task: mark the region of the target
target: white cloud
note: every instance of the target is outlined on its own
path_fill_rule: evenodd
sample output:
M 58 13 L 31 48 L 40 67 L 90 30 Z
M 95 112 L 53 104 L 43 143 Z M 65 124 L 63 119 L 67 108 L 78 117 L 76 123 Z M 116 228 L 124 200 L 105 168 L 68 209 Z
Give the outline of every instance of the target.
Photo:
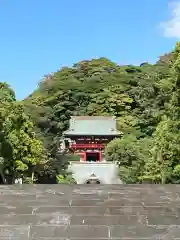
M 170 3 L 169 5 L 170 15 L 169 20 L 166 21 L 161 23 L 160 26 L 162 28 L 164 35 L 164 36 L 169 37 L 176 38 L 180 38 L 180 1 L 178 2 Z

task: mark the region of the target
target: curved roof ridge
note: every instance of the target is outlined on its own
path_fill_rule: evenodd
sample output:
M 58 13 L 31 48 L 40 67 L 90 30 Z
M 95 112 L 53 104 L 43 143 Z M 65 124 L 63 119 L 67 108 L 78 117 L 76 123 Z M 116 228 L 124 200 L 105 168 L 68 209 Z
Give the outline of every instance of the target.
M 121 135 L 121 132 L 118 131 L 116 127 L 116 118 L 113 116 L 72 116 L 70 120 L 70 125 L 68 130 L 64 132 L 64 135 L 85 135 L 108 136 L 116 136 Z

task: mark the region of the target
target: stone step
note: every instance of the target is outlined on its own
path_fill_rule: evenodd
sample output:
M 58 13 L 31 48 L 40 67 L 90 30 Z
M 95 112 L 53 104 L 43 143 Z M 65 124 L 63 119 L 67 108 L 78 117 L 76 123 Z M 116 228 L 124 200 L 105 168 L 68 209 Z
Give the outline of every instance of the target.
M 55 240 L 59 239 L 86 240 L 100 240 L 136 239 L 141 240 L 154 239 L 163 239 L 167 240 L 176 239 L 180 239 L 180 185 L 65 185 L 0 185 L 0 240 L 4 239 L 21 240 L 32 239 L 36 240 L 38 239 Z

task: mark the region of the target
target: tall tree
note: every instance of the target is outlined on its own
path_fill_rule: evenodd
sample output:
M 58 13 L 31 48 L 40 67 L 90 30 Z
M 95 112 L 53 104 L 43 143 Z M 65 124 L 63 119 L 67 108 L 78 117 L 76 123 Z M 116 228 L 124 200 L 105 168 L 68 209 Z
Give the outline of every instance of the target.
M 135 136 L 127 134 L 120 139 L 116 139 L 112 141 L 107 145 L 106 150 L 106 158 L 108 161 L 112 161 L 118 164 L 120 171 L 119 169 L 119 173 L 121 180 L 125 183 L 134 183 L 139 182 L 141 175 L 142 175 L 145 163 L 150 156 L 150 151 L 148 150 L 152 148 L 152 143 L 151 139 L 145 138 L 142 140 L 138 140 Z
M 154 138 L 154 146 L 152 150 L 152 158 L 146 163 L 145 170 L 143 178 L 148 179 L 153 182 L 158 183 L 165 183 L 170 182 L 177 181 L 177 179 L 180 175 L 178 172 L 180 170 L 179 166 L 180 162 L 180 152 L 179 148 L 180 144 L 180 42 L 177 42 L 176 47 L 173 53 L 171 69 L 171 79 L 174 85 L 173 89 L 172 96 L 169 106 L 167 110 L 167 116 L 161 121 L 157 127 Z
M 31 177 L 32 181 L 34 180 L 34 175 L 36 166 L 43 160 L 44 149 L 42 144 L 35 136 L 33 123 L 31 121 L 29 116 L 25 112 L 23 104 L 20 102 L 15 101 L 15 96 L 13 92 L 8 86 L 9 85 L 2 83 L 0 90 L 0 96 L 4 96 L 0 104 L 0 156 L 2 161 L 1 168 L 5 175 L 7 172 L 11 177 L 13 181 L 17 177 L 21 176 L 23 173 L 24 177 Z

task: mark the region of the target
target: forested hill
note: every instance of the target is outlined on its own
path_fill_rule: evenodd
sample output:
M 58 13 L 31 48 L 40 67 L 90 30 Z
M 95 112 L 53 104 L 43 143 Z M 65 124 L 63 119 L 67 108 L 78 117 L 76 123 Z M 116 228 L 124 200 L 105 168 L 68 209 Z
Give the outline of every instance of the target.
M 121 131 L 135 134 L 137 136 L 151 136 L 156 127 L 160 117 L 163 113 L 165 104 L 170 100 L 172 82 L 168 82 L 169 70 L 169 66 L 168 62 L 160 61 L 154 65 L 145 63 L 140 66 L 120 66 L 113 62 L 105 58 L 101 58 L 88 61 L 83 61 L 76 64 L 72 67 L 66 67 L 52 74 L 45 76 L 44 80 L 39 84 L 39 88 L 30 96 L 24 100 L 25 105 L 35 121 L 40 133 L 44 134 L 49 146 L 48 137 L 51 142 L 54 137 L 59 136 L 68 126 L 68 122 L 71 115 L 115 115 L 117 118 L 118 126 Z
M 46 159 L 51 158 L 56 158 L 57 144 L 63 131 L 67 129 L 69 120 L 71 115 L 115 115 L 117 119 L 117 126 L 119 130 L 123 132 L 123 138 L 112 141 L 108 146 L 106 150 L 106 158 L 111 161 L 115 161 L 119 162 L 121 176 L 125 182 L 139 182 L 147 180 L 153 182 L 177 182 L 180 178 L 180 167 L 179 163 L 180 155 L 179 144 L 180 146 L 179 122 L 180 118 L 179 107 L 180 97 L 178 81 L 180 77 L 180 45 L 178 42 L 174 52 L 163 56 L 159 60 L 156 64 L 143 63 L 139 66 L 125 65 L 119 65 L 105 58 L 93 59 L 89 61 L 82 61 L 70 67 L 65 67 L 54 73 L 44 77 L 39 86 L 30 96 L 21 103 L 23 107 L 25 116 L 30 116 L 29 119 L 34 125 L 35 137 L 40 143 L 43 143 L 43 153 Z M 6 95 L 6 103 L 9 102 L 9 88 L 2 85 L 1 92 Z

